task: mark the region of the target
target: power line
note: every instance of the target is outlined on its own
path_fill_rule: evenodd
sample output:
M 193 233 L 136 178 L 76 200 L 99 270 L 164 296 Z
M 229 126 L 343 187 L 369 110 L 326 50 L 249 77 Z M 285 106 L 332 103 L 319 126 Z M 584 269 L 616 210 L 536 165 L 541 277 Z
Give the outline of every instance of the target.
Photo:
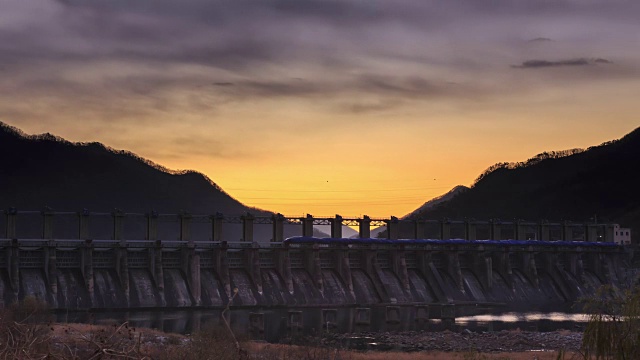
M 259 202 L 255 203 L 251 202 L 247 205 L 256 206 L 266 206 L 264 205 L 273 206 L 286 206 L 297 205 L 320 206 L 336 206 L 334 207 L 342 206 L 365 205 L 382 205 L 405 204 L 412 204 L 421 205 L 423 204 L 412 201 L 400 201 L 378 202 L 366 202 L 362 202 L 346 203 L 330 203 L 332 204 L 320 203 L 307 204 L 299 203 L 265 203 Z
M 297 197 L 293 198 L 273 197 L 240 197 L 239 199 L 246 201 L 249 200 L 282 200 L 305 201 L 355 201 L 353 202 L 371 200 L 371 196 L 367 199 L 357 198 L 320 198 L 316 197 L 312 198 L 303 198 Z M 375 197 L 374 201 L 375 200 L 407 200 L 426 201 L 424 196 L 401 196 L 399 197 Z
M 406 191 L 427 190 L 448 189 L 452 188 L 448 186 L 442 187 L 413 188 L 381 189 L 365 189 L 343 190 L 296 190 L 274 189 L 262 189 L 240 188 L 225 188 L 224 191 L 244 191 L 267 192 L 288 192 L 286 193 L 295 192 L 315 193 L 334 192 L 376 192 L 399 191 Z

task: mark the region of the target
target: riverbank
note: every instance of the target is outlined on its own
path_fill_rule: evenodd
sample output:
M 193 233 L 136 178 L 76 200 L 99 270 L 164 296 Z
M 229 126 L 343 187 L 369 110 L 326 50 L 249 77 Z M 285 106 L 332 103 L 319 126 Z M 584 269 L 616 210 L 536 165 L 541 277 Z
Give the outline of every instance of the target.
M 350 334 L 328 334 L 319 339 L 322 345 L 334 348 L 346 347 L 357 348 L 364 350 L 411 352 L 433 351 L 452 352 L 466 352 L 470 351 L 483 353 L 512 352 L 579 351 L 582 343 L 582 332 L 563 330 L 548 332 L 538 332 L 515 330 L 506 330 L 494 332 L 474 332 L 467 330 L 456 332 L 446 330 L 438 332 L 361 333 L 356 335 Z
M 118 358 L 171 360 L 178 359 L 186 360 L 207 359 L 232 360 L 246 359 L 265 360 L 311 360 L 320 359 L 343 360 L 379 360 L 392 358 L 396 360 L 433 360 L 437 359 L 486 360 L 492 359 L 537 360 L 558 359 L 559 352 L 564 352 L 566 360 L 574 357 L 580 347 L 582 333 L 567 331 L 558 331 L 546 333 L 527 332 L 518 330 L 480 333 L 468 332 L 409 332 L 395 333 L 327 334 L 320 337 L 296 338 L 296 343 L 284 344 L 274 344 L 245 340 L 240 340 L 237 344 L 224 328 L 205 329 L 194 335 L 185 335 L 165 333 L 157 330 L 131 327 L 127 323 L 117 324 L 108 325 L 66 324 L 24 324 L 13 328 L 14 348 L 5 347 L 0 358 L 40 358 L 47 356 L 52 359 L 114 359 Z

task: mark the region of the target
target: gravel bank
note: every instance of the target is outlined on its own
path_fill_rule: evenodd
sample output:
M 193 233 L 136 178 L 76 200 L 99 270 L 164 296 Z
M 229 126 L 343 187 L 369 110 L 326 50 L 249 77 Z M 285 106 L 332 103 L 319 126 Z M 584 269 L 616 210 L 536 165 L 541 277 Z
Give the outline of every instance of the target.
M 582 340 L 582 333 L 563 330 L 551 332 L 534 332 L 517 330 L 490 332 L 473 332 L 465 330 L 459 332 L 446 331 L 438 332 L 369 333 L 349 334 L 326 334 L 318 340 L 325 346 L 386 351 L 392 350 L 409 352 L 422 351 L 475 351 L 483 353 L 500 352 L 519 352 L 543 350 L 556 350 L 575 351 L 579 350 Z

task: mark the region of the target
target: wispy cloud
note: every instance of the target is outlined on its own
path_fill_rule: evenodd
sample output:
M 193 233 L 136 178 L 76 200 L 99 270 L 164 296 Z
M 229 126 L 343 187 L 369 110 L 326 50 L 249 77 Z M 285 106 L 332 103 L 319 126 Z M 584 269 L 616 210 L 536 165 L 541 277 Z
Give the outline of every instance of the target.
M 530 60 L 524 61 L 521 65 L 517 65 L 511 66 L 515 68 L 527 69 L 531 69 L 552 67 L 575 66 L 584 66 L 600 64 L 608 64 L 612 63 L 611 61 L 606 59 L 600 58 L 594 58 L 590 59 L 586 58 L 576 58 L 572 59 L 560 60 L 555 61 L 541 60 Z
M 545 37 L 538 37 L 536 38 L 535 38 L 528 40 L 529 43 L 542 42 L 549 42 L 553 41 L 552 39 Z
M 414 115 L 427 105 L 460 114 L 473 102 L 473 110 L 493 111 L 496 99 L 506 102 L 519 97 L 528 99 L 561 81 L 558 76 L 541 76 L 545 71 L 508 71 L 510 65 L 520 69 L 573 68 L 589 69 L 577 79 L 584 82 L 640 77 L 640 72 L 633 66 L 640 61 L 640 52 L 627 45 L 634 42 L 639 31 L 640 4 L 618 1 L 523 1 L 501 0 L 486 2 L 471 0 L 448 2 L 432 0 L 378 1 L 344 0 L 267 0 L 263 1 L 155 0 L 152 7 L 146 2 L 122 0 L 60 0 L 35 3 L 27 1 L 8 1 L 0 14 L 0 115 L 13 124 L 46 122 L 59 124 L 82 123 L 76 127 L 90 134 L 99 129 L 118 127 L 112 133 L 127 131 L 127 126 L 169 128 L 186 121 L 222 129 L 233 128 L 243 134 L 265 127 L 284 134 L 291 126 L 278 116 L 248 115 L 254 107 L 287 113 L 304 108 L 304 115 L 295 121 L 353 122 L 390 111 Z M 211 151 L 213 157 L 236 153 L 217 131 L 206 134 L 213 144 L 228 146 L 222 151 Z M 603 58 L 589 58 L 590 54 L 605 54 Z M 562 71 L 562 76 L 571 77 L 573 71 Z

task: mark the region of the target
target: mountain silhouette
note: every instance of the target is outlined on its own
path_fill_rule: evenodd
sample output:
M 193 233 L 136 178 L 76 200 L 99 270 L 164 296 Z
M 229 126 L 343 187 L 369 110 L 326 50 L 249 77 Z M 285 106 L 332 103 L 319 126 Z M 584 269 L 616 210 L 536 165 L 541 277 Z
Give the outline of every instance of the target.
M 127 151 L 116 150 L 98 143 L 73 143 L 51 134 L 27 135 L 15 128 L 0 122 L 0 209 L 14 207 L 20 210 L 41 210 L 46 206 L 55 210 L 72 211 L 88 209 L 92 212 L 110 212 L 117 208 L 128 213 L 145 213 L 153 210 L 159 213 L 175 214 L 183 210 L 193 214 L 214 214 L 218 212 L 230 215 L 237 215 L 249 212 L 257 216 L 270 216 L 272 212 L 246 206 L 226 193 L 206 176 L 194 171 L 172 171 Z M 492 166 L 480 176 L 471 188 L 457 187 L 440 198 L 433 199 L 403 218 L 410 219 L 474 218 L 479 220 L 494 219 L 560 220 L 614 222 L 640 230 L 640 171 L 635 164 L 640 163 L 640 127 L 623 138 L 584 150 L 575 149 L 567 151 L 542 153 L 524 162 L 515 164 L 501 163 Z M 265 225 L 257 226 L 256 236 L 269 239 L 271 228 Z M 286 226 L 285 236 L 299 235 L 298 227 Z M 232 238 L 239 238 L 237 228 Z M 328 236 L 316 231 L 316 236 Z
M 466 186 L 458 185 L 446 193 L 430 200 L 426 202 L 421 206 L 409 214 L 406 215 L 402 218 L 410 218 L 421 213 L 423 213 L 437 206 L 450 200 L 459 194 L 470 189 Z
M 264 211 L 247 207 L 230 196 L 203 174 L 192 171 L 175 172 L 153 163 L 130 152 L 111 149 L 99 143 L 73 143 L 47 133 L 42 135 L 26 135 L 16 128 L 0 123 L 0 158 L 3 165 L 0 169 L 0 205 L 27 210 L 37 210 L 47 206 L 54 209 L 77 210 L 85 208 L 95 211 L 111 211 L 116 208 L 129 212 L 155 211 L 176 213 L 182 209 L 192 213 L 211 214 L 218 212 L 238 214 L 248 211 L 264 214 Z
M 542 153 L 525 162 L 513 164 L 501 163 L 492 166 L 480 176 L 471 188 L 433 207 L 418 209 L 406 217 L 410 219 L 474 218 L 479 220 L 496 219 L 508 220 L 515 219 L 536 220 L 540 219 L 559 220 L 569 220 L 581 222 L 614 222 L 640 231 L 640 170 L 637 166 L 640 162 L 640 127 L 622 138 L 583 150 L 575 149 L 566 151 Z
M 272 212 L 247 206 L 230 196 L 206 176 L 194 171 L 173 171 L 126 151 L 112 149 L 99 143 L 73 143 L 51 134 L 27 135 L 18 129 L 0 122 L 0 209 L 16 208 L 20 210 L 41 210 L 46 207 L 59 211 L 79 211 L 86 208 L 93 213 L 108 213 L 118 209 L 126 213 L 146 213 L 153 211 L 162 214 L 176 214 L 183 211 L 193 214 L 211 215 L 218 212 L 228 215 L 240 215 L 249 212 L 256 216 L 271 216 Z M 256 238 L 271 239 L 271 226 L 258 225 L 255 231 Z M 233 230 L 225 233 L 235 242 L 241 237 L 240 225 L 229 225 Z M 285 236 L 300 235 L 301 230 L 294 226 L 285 226 Z M 210 231 L 210 227 L 202 227 L 201 232 Z M 106 230 L 96 236 L 107 237 Z M 206 236 L 201 234 L 194 230 L 194 236 Z M 317 231 L 316 236 L 328 236 Z

